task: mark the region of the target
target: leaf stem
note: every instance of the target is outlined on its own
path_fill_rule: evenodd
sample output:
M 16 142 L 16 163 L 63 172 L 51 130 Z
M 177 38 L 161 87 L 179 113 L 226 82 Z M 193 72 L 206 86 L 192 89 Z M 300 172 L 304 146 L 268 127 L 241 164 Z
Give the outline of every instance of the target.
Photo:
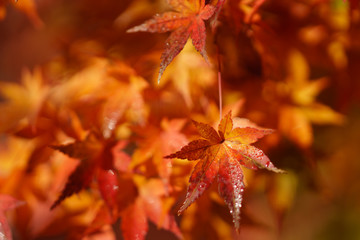
M 219 96 L 219 107 L 220 121 L 222 117 L 222 90 L 221 77 L 221 73 L 222 72 L 218 71 L 218 80 Z
M 219 48 L 217 44 L 216 45 L 217 54 L 218 76 L 218 83 L 219 99 L 219 116 L 221 122 L 222 116 L 222 86 L 221 69 L 221 63 L 220 59 Z

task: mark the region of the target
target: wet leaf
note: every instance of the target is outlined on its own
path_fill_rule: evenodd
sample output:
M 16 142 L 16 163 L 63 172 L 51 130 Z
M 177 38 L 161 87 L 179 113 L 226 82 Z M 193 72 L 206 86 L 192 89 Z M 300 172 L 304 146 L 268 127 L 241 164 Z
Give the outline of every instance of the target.
M 195 166 L 189 181 L 190 182 L 185 201 L 179 211 L 179 215 L 198 198 L 202 195 L 205 190 L 209 187 L 217 176 L 220 196 L 224 199 L 228 206 L 233 217 L 235 228 L 239 231 L 240 211 L 244 186 L 243 171 L 241 166 L 255 170 L 263 168 L 279 173 L 283 171 L 276 168 L 270 161 L 263 151 L 251 145 L 259 139 L 273 132 L 273 130 L 253 127 L 242 127 L 233 128 L 233 122 L 231 116 L 231 111 L 223 117 L 218 127 L 218 131 L 206 124 L 193 121 L 202 139 L 192 141 L 176 153 L 166 156 L 168 158 L 178 158 L 192 160 L 200 160 Z
M 205 0 L 198 1 L 172 0 L 168 3 L 173 7 L 174 11 L 164 13 L 160 15 L 156 15 L 151 19 L 140 25 L 127 30 L 127 32 L 137 32 L 141 31 L 148 32 L 159 32 L 161 33 L 171 31 L 173 31 L 166 42 L 166 46 L 161 58 L 160 71 L 159 69 L 158 81 L 159 83 L 163 73 L 167 67 L 177 55 L 178 55 L 185 45 L 188 39 L 191 38 L 193 44 L 198 52 L 204 57 L 205 61 L 209 62 L 205 48 L 206 38 L 206 30 L 204 21 L 209 19 L 214 13 L 216 8 L 209 4 L 205 4 Z

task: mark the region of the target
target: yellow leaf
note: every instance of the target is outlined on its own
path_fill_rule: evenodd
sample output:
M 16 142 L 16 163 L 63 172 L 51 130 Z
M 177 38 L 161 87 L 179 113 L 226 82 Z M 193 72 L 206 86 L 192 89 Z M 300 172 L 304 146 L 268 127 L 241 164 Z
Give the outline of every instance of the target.
M 195 105 L 193 99 L 196 99 L 203 94 L 204 90 L 209 87 L 214 85 L 216 78 L 215 72 L 211 68 L 206 62 L 204 62 L 201 56 L 199 56 L 189 39 L 183 50 L 174 60 L 172 64 L 169 65 L 162 78 L 161 86 L 165 86 L 166 82 L 171 81 L 174 86 L 180 93 L 183 97 L 188 107 L 191 108 Z
M 309 68 L 305 58 L 304 57 L 298 50 L 293 50 L 289 52 L 288 61 L 288 76 L 287 81 L 290 85 L 294 87 L 293 90 L 296 90 L 296 87 L 303 85 L 307 81 L 309 74 Z
M 270 193 L 270 199 L 271 203 L 275 208 L 277 210 L 281 212 L 283 212 L 292 207 L 296 194 L 298 182 L 298 180 L 295 174 L 291 172 L 288 171 L 287 174 L 278 174 L 274 176 L 274 186 L 271 192 Z
M 0 104 L 0 112 L 5 112 L 8 114 L 1 114 L 0 119 L 0 131 L 6 131 L 11 129 L 17 127 L 19 123 L 26 124 L 34 125 L 37 119 L 40 110 L 48 94 L 49 87 L 44 85 L 41 73 L 39 68 L 36 68 L 32 75 L 28 70 L 24 70 L 22 76 L 22 84 L 10 83 L 5 83 L 7 82 L 0 83 L 0 94 L 5 98 L 5 102 Z
M 311 125 L 309 121 L 306 117 L 301 110 L 296 107 L 288 106 L 282 106 L 279 111 L 279 128 L 282 133 L 297 144 L 302 147 L 307 147 L 311 145 L 313 141 L 313 135 Z
M 344 123 L 345 119 L 345 118 L 342 114 L 338 113 L 327 106 L 319 103 L 315 103 L 307 107 L 302 109 L 306 117 L 312 122 L 318 124 L 335 124 L 340 125 Z
M 294 102 L 300 105 L 307 105 L 312 104 L 315 100 L 316 97 L 320 92 L 327 84 L 327 80 L 326 78 L 322 78 L 317 80 L 307 82 L 300 86 L 297 86 L 296 90 L 293 91 L 292 98 Z

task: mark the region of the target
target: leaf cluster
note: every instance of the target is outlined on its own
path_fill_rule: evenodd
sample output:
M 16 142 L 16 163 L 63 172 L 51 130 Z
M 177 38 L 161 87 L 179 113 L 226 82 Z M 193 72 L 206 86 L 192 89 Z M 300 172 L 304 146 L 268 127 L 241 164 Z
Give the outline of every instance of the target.
M 8 239 L 162 239 L 277 239 L 294 239 L 291 233 L 300 231 L 299 239 L 326 238 L 336 222 L 331 216 L 341 219 L 348 238 L 360 236 L 356 228 L 359 196 L 356 190 L 359 186 L 357 156 L 358 131 L 359 73 L 358 37 L 360 33 L 359 1 L 349 1 L 179 0 L 69 1 L 51 2 L 27 0 L 0 1 L 0 100 L 0 168 L 0 235 Z M 218 95 L 219 75 L 222 80 L 222 97 Z M 260 169 L 281 173 L 285 169 L 287 174 L 275 174 Z M 345 125 L 344 130 L 335 127 Z

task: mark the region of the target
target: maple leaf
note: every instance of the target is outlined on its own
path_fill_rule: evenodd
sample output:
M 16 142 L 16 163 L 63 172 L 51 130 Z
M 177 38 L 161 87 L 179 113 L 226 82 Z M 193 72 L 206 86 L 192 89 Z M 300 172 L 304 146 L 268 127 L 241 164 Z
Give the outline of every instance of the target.
M 10 196 L 6 195 L 0 195 L 0 239 L 8 240 L 12 240 L 12 236 L 10 227 L 5 215 L 5 211 L 13 209 L 17 207 L 23 203 L 23 202 L 17 200 Z
M 109 140 L 105 141 L 97 138 L 91 134 L 85 140 L 72 143 L 66 145 L 52 146 L 52 148 L 58 150 L 67 155 L 73 158 L 81 159 L 80 163 L 77 167 L 70 175 L 64 188 L 61 194 L 51 207 L 52 210 L 65 199 L 73 194 L 78 193 L 89 185 L 92 179 L 96 177 L 102 197 L 110 208 L 115 208 L 114 196 L 115 196 L 118 189 L 116 178 L 116 172 L 114 160 L 119 153 L 114 152 L 114 150 L 119 151 L 119 149 L 113 140 Z M 124 154 L 121 155 L 125 158 Z
M 128 33 L 143 31 L 146 32 L 158 32 L 162 33 L 164 32 L 173 31 L 167 40 L 165 49 L 161 57 L 161 61 L 158 79 L 159 84 L 160 79 L 167 66 L 171 63 L 174 58 L 178 55 L 185 45 L 189 37 L 192 39 L 192 42 L 196 49 L 204 58 L 208 63 L 209 61 L 205 48 L 206 36 L 206 30 L 204 20 L 207 20 L 215 14 L 216 8 L 209 4 L 205 4 L 205 0 L 168 0 L 168 2 L 175 11 L 166 12 L 160 15 L 156 15 L 151 19 L 140 25 L 127 30 Z
M 177 238 L 181 238 L 181 233 L 175 221 L 175 218 L 168 213 L 168 209 L 164 209 L 165 207 L 161 197 L 166 194 L 166 188 L 160 179 L 155 179 L 144 181 L 144 179 L 138 178 L 138 187 L 139 195 L 131 205 L 130 205 L 123 211 L 122 216 L 121 227 L 125 240 L 130 240 L 135 239 L 140 240 L 145 239 L 145 236 L 148 230 L 147 218 L 159 227 L 172 232 Z
M 189 108 L 191 108 L 195 105 L 193 100 L 199 99 L 198 96 L 203 94 L 204 89 L 212 87 L 216 78 L 215 73 L 208 64 L 205 63 L 200 55 L 196 53 L 196 51 L 189 41 L 185 46 L 182 52 L 173 62 L 167 69 L 162 78 L 161 86 L 165 86 L 170 80 L 177 91 L 182 95 L 184 100 Z
M 217 19 L 220 12 L 225 2 L 225 0 L 218 0 L 215 8 L 214 17 L 211 21 L 211 26 L 213 33 L 214 31 L 217 23 Z
M 21 11 L 25 13 L 32 22 L 36 28 L 41 28 L 44 24 L 38 14 L 36 9 L 35 2 L 32 0 L 20 0 L 22 1 L 14 0 L 0 0 L 0 21 L 4 19 L 6 16 L 6 4 L 10 3 L 20 10 Z
M 106 93 L 108 99 L 103 108 L 101 118 L 103 122 L 102 124 L 103 134 L 104 138 L 109 138 L 114 131 L 120 119 L 125 115 L 132 122 L 142 125 L 144 124 L 146 117 L 146 112 L 145 105 L 142 94 L 142 90 L 147 87 L 147 83 L 142 78 L 134 76 L 130 76 L 129 79 L 130 83 L 112 82 L 107 83 L 113 88 L 112 90 L 104 91 L 104 96 Z
M 15 0 L 16 1 L 12 1 L 13 5 L 21 11 L 25 13 L 35 27 L 40 28 L 42 28 L 44 25 L 43 21 L 41 19 L 38 14 L 36 9 L 36 5 L 34 0 L 23 0 L 19 1 Z
M 190 178 L 190 184 L 188 188 L 185 201 L 179 211 L 179 215 L 198 198 L 202 195 L 205 190 L 209 187 L 217 176 L 220 196 L 224 199 L 228 206 L 233 217 L 233 221 L 237 230 L 239 229 L 240 211 L 244 186 L 242 166 L 255 170 L 263 168 L 276 172 L 282 172 L 282 170 L 276 168 L 270 161 L 263 151 L 251 145 L 253 143 L 264 136 L 273 132 L 273 130 L 247 126 L 233 128 L 233 122 L 231 116 L 231 111 L 219 122 L 218 131 L 206 124 L 192 121 L 203 139 L 194 140 L 177 152 L 165 157 L 170 158 L 176 158 L 192 160 L 200 160 L 195 166 Z
M 49 87 L 45 85 L 40 68 L 35 68 L 32 74 L 28 69 L 25 69 L 22 74 L 22 83 L 20 84 L 8 82 L 0 82 L 0 94 L 6 101 L 0 103 L 0 111 L 7 113 L 0 116 L 0 131 L 6 131 L 13 130 L 13 131 L 28 125 L 34 129 L 41 109 L 48 96 Z
M 62 84 L 55 87 L 50 96 L 51 101 L 62 115 L 68 115 L 74 109 L 81 118 L 94 119 L 95 123 L 101 125 L 103 135 L 105 139 L 112 137 L 121 121 L 124 119 L 134 123 L 143 124 L 146 119 L 147 113 L 143 99 L 142 92 L 148 85 L 144 79 L 135 75 L 134 70 L 125 64 L 119 61 L 115 61 L 111 62 L 103 58 L 90 58 L 87 66 Z M 70 115 L 64 121 L 73 121 L 76 119 Z M 86 127 L 89 123 L 79 121 Z M 94 114 L 98 110 L 100 114 Z
M 140 131 L 142 138 L 138 140 L 138 147 L 133 153 L 131 165 L 135 168 L 147 162 L 152 161 L 156 167 L 158 174 L 163 181 L 167 188 L 171 186 L 168 186 L 171 173 L 172 169 L 172 164 L 171 159 L 167 159 L 162 156 L 167 155 L 174 151 L 183 145 L 186 144 L 187 140 L 186 136 L 179 131 L 183 128 L 185 123 L 185 119 L 175 119 L 171 120 L 163 119 L 161 122 L 161 129 L 154 126 L 148 125 L 146 127 L 136 130 L 140 136 Z
M 311 124 L 333 124 L 342 125 L 345 119 L 344 116 L 325 105 L 316 101 L 317 96 L 327 85 L 328 79 L 324 78 L 320 78 L 315 80 L 309 80 L 310 68 L 305 58 L 302 53 L 296 50 L 292 50 L 289 54 L 288 59 L 288 75 L 284 82 L 280 82 L 272 87 L 276 89 L 276 93 L 281 100 L 281 105 L 278 107 L 279 111 L 279 129 L 282 133 L 301 147 L 306 148 L 310 146 L 313 142 L 313 133 Z

